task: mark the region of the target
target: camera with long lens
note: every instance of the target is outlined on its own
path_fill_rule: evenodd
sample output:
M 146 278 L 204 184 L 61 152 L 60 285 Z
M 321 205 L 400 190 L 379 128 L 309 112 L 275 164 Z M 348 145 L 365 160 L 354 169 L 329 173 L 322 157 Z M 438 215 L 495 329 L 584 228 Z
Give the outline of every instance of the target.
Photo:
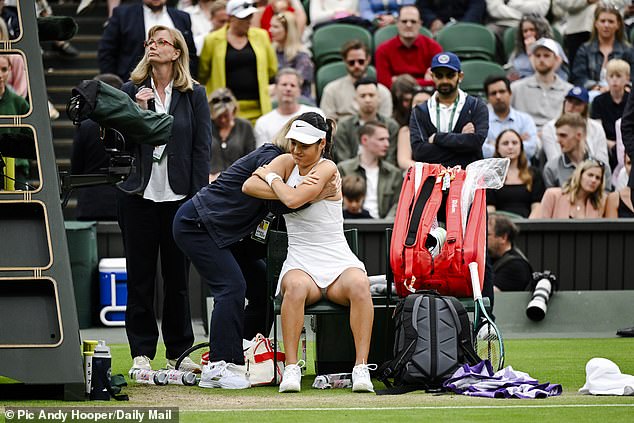
M 534 321 L 542 321 L 547 313 L 548 303 L 553 293 L 558 287 L 556 276 L 548 270 L 541 272 L 533 272 L 533 289 L 531 299 L 528 304 L 526 310 L 526 314 L 528 318 Z

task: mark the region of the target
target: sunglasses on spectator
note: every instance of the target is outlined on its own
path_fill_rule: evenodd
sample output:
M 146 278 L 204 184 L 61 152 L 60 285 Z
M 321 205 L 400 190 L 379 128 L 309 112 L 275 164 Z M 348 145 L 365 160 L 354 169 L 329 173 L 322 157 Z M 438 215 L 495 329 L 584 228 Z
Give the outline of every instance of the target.
M 151 39 L 147 40 L 143 43 L 146 48 L 154 44 L 155 44 L 160 47 L 164 47 L 166 44 L 175 48 L 174 44 L 162 38 L 157 40 Z
M 232 102 L 232 98 L 228 96 L 225 96 L 221 97 L 217 97 L 213 98 L 210 100 L 211 104 L 216 104 L 221 102 L 225 103 L 229 103 Z
M 433 74 L 435 78 L 440 79 L 446 78 L 447 79 L 453 79 L 457 73 L 454 71 L 441 72 L 437 71 L 432 71 L 432 75 Z
M 592 163 L 593 163 L 599 167 L 601 167 L 603 169 L 605 168 L 605 164 L 601 161 L 597 159 L 587 159 Z
M 355 64 L 364 65 L 365 65 L 366 61 L 366 59 L 350 59 L 352 60 L 347 60 L 346 63 L 350 66 L 354 66 Z

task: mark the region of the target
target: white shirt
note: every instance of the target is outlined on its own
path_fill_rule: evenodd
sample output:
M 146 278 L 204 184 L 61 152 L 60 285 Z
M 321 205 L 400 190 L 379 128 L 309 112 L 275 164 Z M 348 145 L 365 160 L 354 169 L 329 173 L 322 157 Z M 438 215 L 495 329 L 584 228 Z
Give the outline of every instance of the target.
M 257 119 L 254 128 L 256 143 L 256 149 L 266 143 L 270 143 L 283 126 L 292 118 L 301 114 L 308 112 L 315 112 L 325 117 L 325 115 L 322 110 L 318 108 L 301 104 L 297 112 L 287 115 L 282 115 L 279 111 L 279 109 L 275 109 Z
M 199 5 L 189 6 L 183 10 L 190 15 L 191 23 L 191 28 L 196 48 L 197 55 L 200 55 L 204 42 L 204 38 L 213 28 L 211 21 L 207 16 L 205 12 L 201 9 Z
M 428 108 L 431 122 L 436 126 L 438 132 L 447 133 L 452 132 L 458 119 L 467 97 L 466 93 L 459 89 L 458 90 L 457 104 L 455 102 L 448 106 L 437 102 L 435 94 L 428 101 Z M 438 118 L 437 109 L 438 105 L 440 108 L 439 118 L 440 122 L 437 122 Z
M 153 155 L 161 158 L 160 162 L 153 161 L 150 179 L 146 188 L 143 194 L 143 198 L 157 202 L 176 201 L 185 197 L 185 195 L 181 195 L 174 193 L 169 184 L 168 171 L 168 158 L 165 152 L 166 144 L 155 147 Z M 173 84 L 173 81 L 165 88 L 165 103 L 162 102 L 157 92 L 153 79 L 152 86 L 155 96 L 155 111 L 158 113 L 168 113 L 171 104 Z
M 363 207 L 368 210 L 369 214 L 374 218 L 380 218 L 379 214 L 378 205 L 378 190 L 379 168 L 378 166 L 370 168 L 366 167 L 362 165 L 365 171 L 366 179 L 366 195 Z
M 147 6 L 143 4 L 143 13 L 145 34 L 146 38 L 150 28 L 156 25 L 161 25 L 166 27 L 175 29 L 175 26 L 172 20 L 167 11 L 166 5 L 160 12 L 155 13 Z

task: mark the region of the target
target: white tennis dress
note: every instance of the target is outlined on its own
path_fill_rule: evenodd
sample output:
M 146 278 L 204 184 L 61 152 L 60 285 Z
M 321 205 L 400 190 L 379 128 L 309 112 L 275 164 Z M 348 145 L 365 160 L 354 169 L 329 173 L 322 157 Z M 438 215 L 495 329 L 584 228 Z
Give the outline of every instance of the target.
M 343 226 L 342 200 L 321 200 L 299 211 L 284 215 L 288 234 L 288 253 L 279 276 L 276 295 L 280 294 L 282 277 L 290 270 L 297 269 L 304 271 L 313 279 L 319 288 L 326 288 L 331 284 L 348 268 L 358 268 L 365 271 L 365 266 L 350 249 L 344 235 Z M 296 165 L 285 184 L 295 187 L 305 178 L 299 174 L 299 170 Z

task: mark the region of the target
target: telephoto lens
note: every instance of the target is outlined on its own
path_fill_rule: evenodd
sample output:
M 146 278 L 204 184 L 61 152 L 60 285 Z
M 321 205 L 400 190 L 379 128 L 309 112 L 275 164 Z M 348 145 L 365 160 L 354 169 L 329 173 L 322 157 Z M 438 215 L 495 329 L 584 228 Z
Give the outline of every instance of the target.
M 543 320 L 546 314 L 549 300 L 556 287 L 557 278 L 549 271 L 545 271 L 543 272 L 537 272 L 533 273 L 534 288 L 531 299 L 528 304 L 526 310 L 526 314 L 528 318 L 534 321 L 539 321 Z

